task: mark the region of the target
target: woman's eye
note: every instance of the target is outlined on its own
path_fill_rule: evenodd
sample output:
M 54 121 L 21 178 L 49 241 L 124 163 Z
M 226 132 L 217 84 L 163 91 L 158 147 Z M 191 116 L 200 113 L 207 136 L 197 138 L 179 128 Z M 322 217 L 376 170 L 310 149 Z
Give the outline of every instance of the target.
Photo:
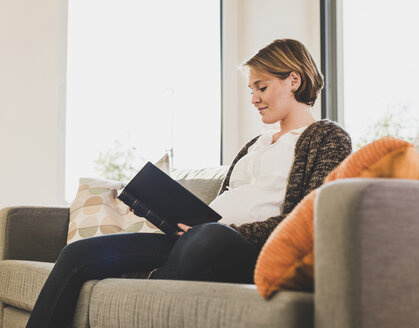
M 266 86 L 258 89 L 256 90 L 263 92 L 268 88 Z M 255 93 L 252 91 L 249 93 L 252 95 Z

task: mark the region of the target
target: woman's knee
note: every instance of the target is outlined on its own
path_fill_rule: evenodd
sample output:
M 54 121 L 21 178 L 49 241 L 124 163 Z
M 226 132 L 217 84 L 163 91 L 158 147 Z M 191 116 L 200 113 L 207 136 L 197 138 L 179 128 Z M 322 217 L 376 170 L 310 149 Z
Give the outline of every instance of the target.
M 71 243 L 65 246 L 62 250 L 58 257 L 57 262 L 63 262 L 67 263 L 72 262 L 82 263 L 86 260 L 90 258 L 94 252 L 95 248 L 99 247 L 94 245 L 97 244 L 95 237 L 89 238 L 79 240 Z
M 236 234 L 237 232 L 235 230 L 228 226 L 215 222 L 211 223 L 207 223 L 196 226 L 192 228 L 189 232 L 201 236 L 207 236 L 216 239 L 218 238 L 221 239 L 228 235 Z
M 186 249 L 190 252 L 202 255 L 206 254 L 210 255 L 214 255 L 231 251 L 233 252 L 237 249 L 244 249 L 248 248 L 252 250 L 253 246 L 250 242 L 233 229 L 225 225 L 217 223 L 209 223 L 207 224 L 199 225 L 190 230 L 185 236 L 186 237 L 184 241 L 187 245 Z
M 122 244 L 123 239 L 127 239 L 132 238 L 134 234 L 126 233 L 128 234 L 113 234 L 91 237 L 78 240 L 69 244 L 64 247 L 60 254 L 60 257 L 68 258 L 72 258 L 76 257 L 80 259 L 89 258 L 106 253 L 110 254 L 117 248 L 119 244 Z

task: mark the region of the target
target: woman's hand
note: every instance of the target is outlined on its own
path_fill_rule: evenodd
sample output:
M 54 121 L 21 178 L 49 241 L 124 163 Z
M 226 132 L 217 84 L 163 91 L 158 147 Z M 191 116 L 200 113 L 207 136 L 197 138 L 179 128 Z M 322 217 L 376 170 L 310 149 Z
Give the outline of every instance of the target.
M 177 224 L 180 229 L 184 231 L 181 231 L 176 234 L 180 236 L 182 235 L 190 229 L 191 229 L 191 227 L 187 225 L 180 223 Z

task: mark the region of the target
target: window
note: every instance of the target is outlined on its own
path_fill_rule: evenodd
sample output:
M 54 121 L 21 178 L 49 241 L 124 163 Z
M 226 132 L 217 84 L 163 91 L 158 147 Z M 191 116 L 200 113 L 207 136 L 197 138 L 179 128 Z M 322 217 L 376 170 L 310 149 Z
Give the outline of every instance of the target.
M 419 83 L 419 63 L 418 58 L 419 46 L 414 37 L 414 31 L 419 31 L 419 21 L 416 16 L 419 9 L 419 2 L 407 0 L 396 1 L 382 0 L 343 0 L 342 4 L 343 20 L 343 81 L 344 103 L 344 123 L 346 128 L 351 135 L 356 149 L 375 139 L 386 135 L 390 135 L 407 140 L 413 140 L 419 132 L 419 101 L 417 95 Z
M 112 1 L 86 0 L 71 0 L 69 4 L 66 137 L 66 200 L 71 201 L 76 192 L 79 177 L 86 176 L 100 177 L 95 163 L 99 158 L 117 160 L 121 166 L 131 161 L 137 172 L 141 159 L 156 161 L 166 152 L 173 153 L 173 167 L 194 167 L 215 166 L 220 164 L 221 107 L 220 76 L 220 5 L 219 1 L 169 0 L 150 1 L 126 0 Z

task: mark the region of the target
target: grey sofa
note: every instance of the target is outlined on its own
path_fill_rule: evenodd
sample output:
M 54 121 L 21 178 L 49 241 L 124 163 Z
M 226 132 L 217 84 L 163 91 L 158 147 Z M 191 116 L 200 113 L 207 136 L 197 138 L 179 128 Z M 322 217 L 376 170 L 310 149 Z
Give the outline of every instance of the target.
M 200 282 L 143 280 L 139 279 L 110 279 L 86 282 L 82 289 L 73 321 L 73 327 L 268 327 L 292 328 L 301 327 L 332 328 L 413 327 L 419 325 L 419 190 L 419 181 L 379 179 L 347 179 L 328 184 L 321 188 L 316 200 L 315 213 L 315 293 L 288 291 L 277 292 L 270 300 L 262 299 L 253 285 Z M 40 290 L 66 240 L 69 212 L 68 208 L 56 207 L 11 207 L 2 209 L 0 213 L 0 279 L 1 323 L 3 327 L 24 327 Z M 178 180 L 203 198 L 207 202 L 214 197 L 225 173 L 224 169 L 210 173 L 201 171 L 179 175 Z

